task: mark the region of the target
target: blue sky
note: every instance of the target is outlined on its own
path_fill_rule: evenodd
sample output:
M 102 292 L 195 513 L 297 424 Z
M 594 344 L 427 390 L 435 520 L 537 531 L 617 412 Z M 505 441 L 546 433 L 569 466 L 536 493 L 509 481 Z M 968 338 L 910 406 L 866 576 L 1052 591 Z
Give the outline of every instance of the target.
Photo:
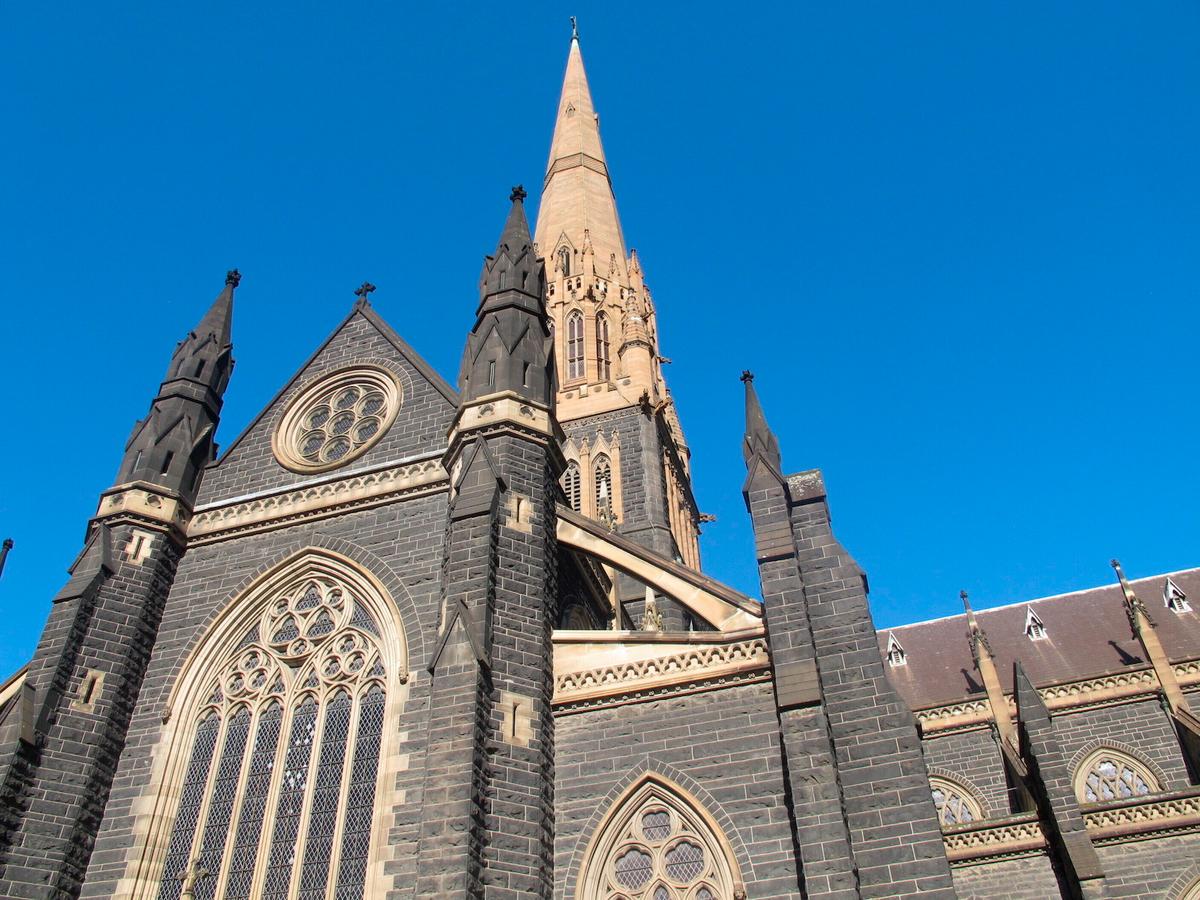
M 750 531 L 741 496 L 741 369 L 751 367 L 789 470 L 823 469 L 837 533 L 868 572 L 879 626 L 954 612 L 963 586 L 984 606 L 1106 583 L 1115 554 L 1133 577 L 1200 564 L 1196 330 L 1200 276 L 1200 7 L 1193 3 L 752 4 L 733 16 L 727 4 L 464 5 L 207 3 L 129 3 L 4 4 L 0 14 L 3 318 L 0 373 L 9 411 L 0 448 L 0 532 L 17 540 L 0 585 L 5 673 L 28 659 L 100 491 L 111 483 L 130 427 L 146 410 L 172 350 L 237 265 L 244 273 L 235 326 L 236 369 L 219 436 L 227 445 L 349 309 L 355 286 L 370 278 L 375 306 L 440 372 L 452 378 L 474 307 L 477 270 L 502 226 L 510 184 L 540 184 L 567 47 L 569 14 L 576 14 L 627 241 L 638 249 L 658 304 L 667 371 L 693 452 L 698 502 L 718 518 L 701 545 L 711 574 L 757 595 Z

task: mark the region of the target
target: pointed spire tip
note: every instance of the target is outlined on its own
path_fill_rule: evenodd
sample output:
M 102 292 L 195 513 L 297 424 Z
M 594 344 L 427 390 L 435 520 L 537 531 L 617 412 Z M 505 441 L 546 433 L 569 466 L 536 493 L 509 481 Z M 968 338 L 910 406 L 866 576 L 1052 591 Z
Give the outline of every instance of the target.
M 577 42 L 579 39 L 577 20 L 577 16 L 571 16 L 570 19 L 572 31 L 571 40 Z

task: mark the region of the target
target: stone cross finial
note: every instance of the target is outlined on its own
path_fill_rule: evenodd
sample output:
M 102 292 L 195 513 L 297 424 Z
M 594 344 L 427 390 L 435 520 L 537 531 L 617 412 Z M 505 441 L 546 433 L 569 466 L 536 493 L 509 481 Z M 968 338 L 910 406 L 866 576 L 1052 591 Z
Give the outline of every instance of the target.
M 753 373 L 749 370 L 744 370 L 740 378 L 743 383 L 751 382 L 755 379 Z
M 189 864 L 187 869 L 176 876 L 176 880 L 181 881 L 181 900 L 194 900 L 196 883 L 203 878 L 211 874 L 199 864 L 199 859 L 192 859 Z
M 376 291 L 376 286 L 365 280 L 362 285 L 353 292 L 362 300 L 365 301 L 370 293 Z
M 518 185 L 513 187 L 510 194 L 510 202 L 523 201 L 527 196 L 527 192 L 524 190 L 523 185 Z
M 577 19 L 575 16 L 571 16 L 570 19 L 572 31 L 572 40 L 578 40 L 579 37 L 577 23 Z
M 239 270 L 235 268 L 227 272 L 225 283 L 235 288 L 239 285 L 241 277 Z

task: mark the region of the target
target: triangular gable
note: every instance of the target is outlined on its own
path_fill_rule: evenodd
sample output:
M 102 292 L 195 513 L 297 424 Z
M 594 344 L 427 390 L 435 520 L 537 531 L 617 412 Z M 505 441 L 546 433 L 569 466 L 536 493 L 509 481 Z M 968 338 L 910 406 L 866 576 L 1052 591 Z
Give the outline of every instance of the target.
M 438 451 L 445 446 L 446 433 L 459 399 L 453 388 L 367 304 L 356 304 L 354 308 L 207 470 L 201 489 L 200 504 L 298 483 L 313 477 L 326 477 L 330 472 L 312 473 L 293 471 L 277 461 L 272 449 L 272 437 L 283 414 L 295 396 L 330 372 L 360 364 L 385 369 L 399 382 L 403 396 L 396 418 L 365 454 L 349 461 L 343 469 L 351 471 Z

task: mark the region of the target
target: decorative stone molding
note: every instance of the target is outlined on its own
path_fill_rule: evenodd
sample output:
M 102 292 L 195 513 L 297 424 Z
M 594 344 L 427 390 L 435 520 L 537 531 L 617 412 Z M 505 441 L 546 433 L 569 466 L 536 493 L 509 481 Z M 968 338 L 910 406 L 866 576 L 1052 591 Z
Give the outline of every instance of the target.
M 1159 682 L 1152 667 L 1147 667 L 1098 677 L 1043 687 L 1039 691 L 1048 708 L 1053 712 L 1115 705 L 1157 693 L 1160 689 Z M 990 709 L 987 699 L 982 698 L 917 710 L 915 714 L 924 734 L 943 733 L 986 726 L 990 719 Z M 1175 664 L 1174 668 L 1180 684 L 1185 687 L 1200 684 L 1200 659 Z M 1010 711 L 1015 715 L 1015 703 L 1010 699 Z
M 1155 795 L 1100 807 L 1084 807 L 1084 818 L 1093 841 L 1108 844 L 1142 839 L 1150 834 L 1163 832 L 1180 833 L 1200 830 L 1200 789 L 1193 788 L 1186 791 Z
M 658 698 L 672 694 L 696 692 L 769 677 L 767 644 L 763 637 L 727 643 L 689 646 L 668 654 L 556 674 L 554 704 L 558 712 L 578 711 Z M 629 652 L 624 644 L 606 648 L 628 657 Z
M 206 544 L 239 535 L 267 530 L 348 511 L 373 507 L 404 497 L 441 491 L 447 489 L 448 475 L 438 455 L 350 476 L 199 508 L 192 518 L 188 532 L 192 545 Z
M 136 481 L 113 487 L 101 495 L 95 518 L 102 519 L 114 524 L 118 522 L 133 522 L 181 534 L 187 529 L 191 512 L 181 498 L 174 492 L 147 482 Z
M 947 857 L 953 867 L 957 867 L 1038 854 L 1046 845 L 1046 838 L 1035 814 L 1025 814 L 1000 820 L 986 820 L 944 832 L 943 839 Z
M 1097 844 L 1114 844 L 1147 839 L 1157 835 L 1186 833 L 1200 831 L 1200 788 L 1157 795 L 1103 805 L 1084 806 L 1083 813 L 1089 836 Z M 1040 853 L 1046 845 L 1045 836 L 1035 814 L 1029 813 L 997 820 L 987 820 L 944 831 L 943 839 L 948 859 L 954 867 L 980 864 Z

